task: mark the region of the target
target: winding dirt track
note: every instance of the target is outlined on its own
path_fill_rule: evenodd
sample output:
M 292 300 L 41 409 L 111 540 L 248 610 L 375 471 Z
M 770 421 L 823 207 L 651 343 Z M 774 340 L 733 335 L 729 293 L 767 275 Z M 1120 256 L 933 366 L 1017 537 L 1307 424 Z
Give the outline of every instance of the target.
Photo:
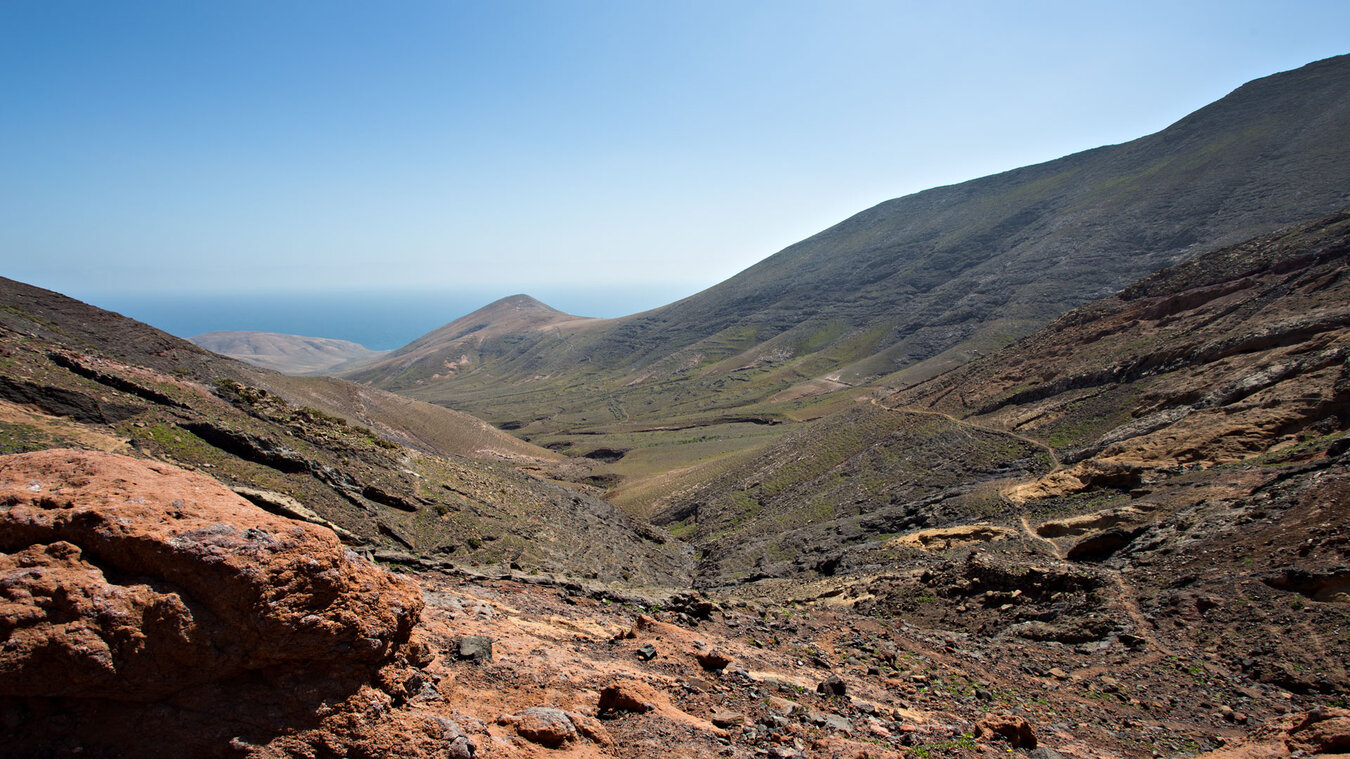
M 1042 442 L 1015 432 L 988 426 L 955 417 L 944 412 L 922 409 L 890 407 L 880 402 L 875 396 L 868 400 L 873 405 L 891 412 L 935 416 L 943 418 L 957 425 L 971 428 L 994 434 L 1013 438 L 1031 445 L 1046 452 L 1053 463 L 1052 471 L 1061 468 L 1062 464 L 1053 448 Z
M 1135 599 L 1136 591 L 1120 571 L 1103 568 L 1115 587 L 1115 602 L 1129 619 L 1137 634 L 1152 651 L 1140 661 L 1136 662 L 1136 666 L 1148 666 L 1164 656 L 1174 656 L 1174 652 L 1161 642 L 1152 632 L 1152 625 L 1143 613 Z M 876 406 L 890 412 L 937 416 L 958 425 L 1012 438 L 1029 444 L 1046 452 L 1050 457 L 1056 470 L 1063 466 L 1053 448 L 1042 442 L 1017 433 L 984 425 L 958 418 L 944 412 L 922 409 L 889 407 L 873 397 L 868 400 Z M 1037 534 L 1023 514 L 1017 518 L 1028 542 L 1042 545 L 1055 560 L 1063 560 L 1063 553 L 1055 542 Z M 1110 667 L 1101 666 L 1087 668 L 1079 672 L 1079 676 L 1091 676 L 1107 671 Z

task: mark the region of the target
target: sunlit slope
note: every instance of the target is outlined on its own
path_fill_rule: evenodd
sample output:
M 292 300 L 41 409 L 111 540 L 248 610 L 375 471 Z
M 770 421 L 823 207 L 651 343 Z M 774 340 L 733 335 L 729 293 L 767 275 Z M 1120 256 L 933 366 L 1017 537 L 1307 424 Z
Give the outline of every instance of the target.
M 715 287 L 659 309 L 615 320 L 580 320 L 528 299 L 495 304 L 350 376 L 360 381 L 536 430 L 589 427 L 618 421 L 702 417 L 864 383 L 927 360 L 934 372 L 999 348 L 1076 305 L 1117 290 L 1146 273 L 1281 225 L 1322 215 L 1350 201 L 1350 57 L 1341 56 L 1250 83 L 1160 132 L 1134 141 L 882 203 L 787 249 Z
M 1257 480 L 1312 460 L 1343 459 L 1350 422 L 1350 210 L 1214 252 L 1154 274 L 1116 295 L 1079 307 L 1013 346 L 898 392 L 881 389 L 849 410 L 799 427 L 786 438 L 657 500 L 655 520 L 693 542 L 703 555 L 699 581 L 715 585 L 755 578 L 809 576 L 881 562 L 923 547 L 1026 537 L 1032 523 L 1053 522 L 1040 537 L 1078 536 L 1125 525 L 1107 538 L 1123 546 L 1153 520 L 1197 504 L 1197 489 L 1249 476 Z

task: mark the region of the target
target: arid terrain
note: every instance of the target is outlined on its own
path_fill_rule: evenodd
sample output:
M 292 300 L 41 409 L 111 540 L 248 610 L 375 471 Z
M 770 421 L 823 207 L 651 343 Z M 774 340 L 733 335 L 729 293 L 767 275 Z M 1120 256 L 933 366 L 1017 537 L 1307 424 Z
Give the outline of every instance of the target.
M 1350 204 L 1344 115 L 1350 84 L 1343 57 L 1254 83 L 1157 136 L 882 205 L 700 296 L 623 320 L 578 319 L 517 295 L 447 325 L 347 378 L 286 376 L 231 359 L 85 302 L 0 278 L 0 756 L 27 757 L 995 757 L 1293 757 L 1350 752 Z M 937 233 L 946 211 L 902 231 L 887 226 L 954 192 L 994 215 Z M 1112 231 L 1076 253 L 1057 247 L 1114 208 Z M 822 289 L 795 301 L 767 275 L 784 266 Z M 830 293 L 856 290 L 852 277 L 882 258 L 893 264 L 857 302 Z M 1290 97 L 1318 123 L 1287 130 Z M 833 317 L 810 310 L 826 300 L 847 305 Z M 1306 173 L 1306 194 L 1278 190 Z M 1021 284 L 988 309 L 982 297 Z M 1147 222 L 1171 198 L 1166 225 Z M 909 255 L 940 238 L 934 257 Z

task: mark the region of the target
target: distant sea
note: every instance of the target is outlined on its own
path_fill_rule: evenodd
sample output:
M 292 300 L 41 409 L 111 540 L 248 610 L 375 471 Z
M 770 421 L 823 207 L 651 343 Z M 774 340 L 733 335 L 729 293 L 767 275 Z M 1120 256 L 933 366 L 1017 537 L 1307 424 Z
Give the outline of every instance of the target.
M 261 331 L 349 340 L 377 350 L 395 349 L 435 329 L 513 292 L 460 291 L 439 293 L 427 292 L 184 294 L 69 293 L 73 297 L 146 323 L 182 338 L 219 330 Z M 554 308 L 579 316 L 617 317 L 661 306 L 694 293 L 687 286 L 560 290 L 530 294 Z

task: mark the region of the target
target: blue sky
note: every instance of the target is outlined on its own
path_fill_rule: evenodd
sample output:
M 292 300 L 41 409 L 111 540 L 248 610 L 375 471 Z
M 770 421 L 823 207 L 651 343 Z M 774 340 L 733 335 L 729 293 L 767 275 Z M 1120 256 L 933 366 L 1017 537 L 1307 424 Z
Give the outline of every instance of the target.
M 599 313 L 607 292 L 650 293 L 651 307 L 713 284 L 804 237 L 882 200 L 1152 133 L 1248 80 L 1350 50 L 1350 2 L 900 2 L 759 0 L 380 2 L 299 0 L 258 2 L 2 0 L 0 21 L 0 274 L 90 299 L 108 295 L 381 290 L 592 293 Z

